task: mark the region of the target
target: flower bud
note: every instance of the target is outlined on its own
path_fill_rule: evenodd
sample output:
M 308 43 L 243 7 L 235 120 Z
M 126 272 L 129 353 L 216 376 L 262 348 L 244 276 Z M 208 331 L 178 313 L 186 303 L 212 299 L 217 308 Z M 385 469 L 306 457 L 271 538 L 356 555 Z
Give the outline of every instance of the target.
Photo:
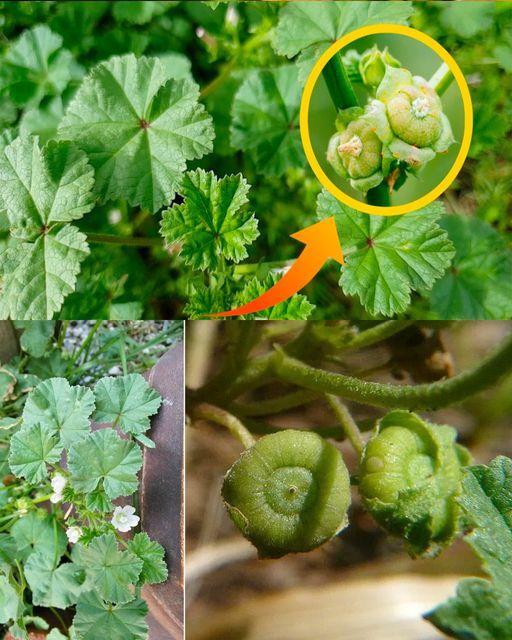
M 404 411 L 392 411 L 380 421 L 375 434 L 366 445 L 360 466 L 360 490 L 364 505 L 381 525 L 391 533 L 404 539 L 412 555 L 433 555 L 449 544 L 457 532 L 458 508 L 456 499 L 461 489 L 462 467 L 470 462 L 470 456 L 466 449 L 455 443 L 456 433 L 452 427 L 425 422 L 417 415 Z
M 364 84 L 375 87 L 380 84 L 384 77 L 387 65 L 394 67 L 401 67 L 400 62 L 393 57 L 389 52 L 387 46 L 381 53 L 375 44 L 373 48 L 369 49 L 362 54 L 359 63 L 359 70 Z

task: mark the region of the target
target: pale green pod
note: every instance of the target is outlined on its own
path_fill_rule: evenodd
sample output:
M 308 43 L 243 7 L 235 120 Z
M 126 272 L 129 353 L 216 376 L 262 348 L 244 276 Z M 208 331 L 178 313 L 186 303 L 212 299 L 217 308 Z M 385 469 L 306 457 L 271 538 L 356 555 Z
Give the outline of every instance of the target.
M 452 541 L 457 532 L 458 518 L 458 508 L 456 499 L 461 489 L 462 467 L 470 462 L 470 456 L 466 449 L 455 443 L 456 432 L 452 427 L 427 423 L 415 414 L 404 411 L 392 411 L 380 421 L 375 434 L 366 445 L 360 465 L 360 490 L 364 505 L 381 525 L 391 533 L 404 539 L 412 555 L 435 554 Z
M 435 158 L 436 154 L 430 147 L 423 148 L 419 148 L 413 145 L 410 145 L 398 138 L 394 138 L 393 142 L 388 147 L 393 159 L 401 161 L 407 164 L 410 170 L 415 171 L 419 171 L 423 166 L 434 158 Z
M 359 62 L 359 71 L 364 84 L 375 87 L 381 83 L 384 77 L 387 65 L 394 67 L 400 67 L 401 63 L 391 55 L 387 47 L 381 52 L 375 44 L 371 49 L 366 50 L 361 56 Z
M 337 152 L 349 177 L 356 179 L 368 177 L 380 169 L 382 158 L 382 144 L 373 127 L 362 118 L 361 119 L 351 122 L 345 130 L 340 134 L 337 148 Z
M 350 502 L 350 484 L 349 475 L 340 453 L 334 446 L 313 432 L 293 430 L 285 430 L 263 437 L 241 455 L 226 474 L 222 490 L 223 498 L 230 517 L 246 538 L 250 540 L 258 550 L 259 556 L 277 558 L 291 552 L 302 552 L 314 549 L 334 536 L 347 525 L 347 512 Z
M 387 103 L 387 111 L 390 124 L 396 136 L 407 143 L 421 148 L 432 146 L 441 135 L 443 126 L 441 119 L 442 111 L 438 105 L 438 101 L 432 97 L 431 93 L 410 85 L 400 89 Z

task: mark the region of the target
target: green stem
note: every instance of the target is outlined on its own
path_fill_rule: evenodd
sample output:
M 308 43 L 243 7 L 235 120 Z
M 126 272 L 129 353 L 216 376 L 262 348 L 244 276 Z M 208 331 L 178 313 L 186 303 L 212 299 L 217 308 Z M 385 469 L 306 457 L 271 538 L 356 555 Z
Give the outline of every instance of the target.
M 322 70 L 322 74 L 327 86 L 330 95 L 336 110 L 359 106 L 359 102 L 351 84 L 339 53 L 336 53 L 329 61 Z
M 163 245 L 162 239 L 158 238 L 130 237 L 124 237 L 106 234 L 91 233 L 87 232 L 87 238 L 90 243 L 109 244 L 132 247 L 162 247 Z
M 67 371 L 68 376 L 73 368 L 75 366 L 83 352 L 88 349 L 95 335 L 102 323 L 102 321 L 97 320 L 89 333 L 75 355 L 73 355 L 72 359 L 69 365 Z
M 454 79 L 454 77 L 450 69 L 446 63 L 442 63 L 435 73 L 430 79 L 428 83 L 436 92 L 441 97 Z
M 254 417 L 277 414 L 295 408 L 302 406 L 311 402 L 318 398 L 320 394 L 318 392 L 305 390 L 299 390 L 273 398 L 254 402 L 240 403 L 233 404 L 231 408 L 237 415 Z
M 345 347 L 344 345 L 344 349 L 358 349 L 370 346 L 383 341 L 388 338 L 402 331 L 413 324 L 414 320 L 392 320 L 382 322 L 355 335 Z
M 345 404 L 337 397 L 330 394 L 326 394 L 326 399 L 334 413 L 340 424 L 346 437 L 352 445 L 359 458 L 362 455 L 364 447 L 364 441 L 357 425 Z
M 224 427 L 228 429 L 231 434 L 240 441 L 244 448 L 248 448 L 254 445 L 255 440 L 249 430 L 242 424 L 240 420 L 228 412 L 220 408 L 210 404 L 202 403 L 193 408 L 192 415 L 193 419 L 204 419 Z
M 275 372 L 282 379 L 308 389 L 339 396 L 352 400 L 374 406 L 400 408 L 412 410 L 433 409 L 457 403 L 474 394 L 498 382 L 501 377 L 512 370 L 512 333 L 493 351 L 480 361 L 478 365 L 451 378 L 432 383 L 413 386 L 409 385 L 395 385 L 363 381 L 356 378 L 315 368 L 288 356 L 281 350 L 276 351 L 276 358 L 273 364 Z
M 391 206 L 391 197 L 388 184 L 384 179 L 379 185 L 371 189 L 367 192 L 366 199 L 368 204 L 376 206 Z

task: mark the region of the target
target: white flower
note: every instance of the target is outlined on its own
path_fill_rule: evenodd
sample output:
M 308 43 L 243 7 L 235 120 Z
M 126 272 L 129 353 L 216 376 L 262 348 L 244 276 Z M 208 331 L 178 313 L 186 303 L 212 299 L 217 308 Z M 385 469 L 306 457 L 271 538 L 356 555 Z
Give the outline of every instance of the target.
M 81 527 L 77 526 L 70 526 L 66 531 L 66 535 L 70 543 L 77 543 L 80 538 L 82 534 L 82 530 Z
M 111 522 L 116 529 L 121 532 L 127 532 L 138 524 L 140 519 L 139 516 L 134 515 L 135 513 L 135 507 L 129 506 L 121 507 L 117 506 L 114 511 Z
M 51 485 L 54 492 L 49 499 L 53 503 L 57 503 L 63 500 L 63 496 L 62 492 L 67 484 L 67 480 L 66 477 L 59 473 L 56 473 L 51 481 Z

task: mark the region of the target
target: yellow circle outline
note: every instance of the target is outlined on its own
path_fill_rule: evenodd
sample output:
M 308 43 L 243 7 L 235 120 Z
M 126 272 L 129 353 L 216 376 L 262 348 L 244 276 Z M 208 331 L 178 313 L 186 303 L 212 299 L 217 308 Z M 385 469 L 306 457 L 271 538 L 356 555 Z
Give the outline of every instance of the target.
M 372 215 L 390 216 L 406 214 L 426 206 L 439 197 L 451 184 L 463 166 L 469 150 L 473 126 L 473 113 L 470 93 L 463 74 L 452 56 L 437 42 L 429 36 L 413 28 L 394 24 L 380 24 L 365 27 L 352 31 L 331 45 L 322 55 L 316 63 L 307 80 L 301 101 L 300 112 L 300 132 L 306 156 L 313 171 L 320 182 L 333 196 L 350 207 Z M 424 44 L 436 52 L 451 70 L 461 93 L 464 109 L 464 132 L 458 155 L 450 170 L 441 182 L 429 193 L 407 204 L 387 207 L 376 206 L 362 202 L 346 194 L 334 184 L 324 172 L 316 157 L 311 143 L 308 118 L 311 98 L 316 83 L 326 63 L 338 52 L 349 44 L 365 36 L 389 33 L 408 36 Z

